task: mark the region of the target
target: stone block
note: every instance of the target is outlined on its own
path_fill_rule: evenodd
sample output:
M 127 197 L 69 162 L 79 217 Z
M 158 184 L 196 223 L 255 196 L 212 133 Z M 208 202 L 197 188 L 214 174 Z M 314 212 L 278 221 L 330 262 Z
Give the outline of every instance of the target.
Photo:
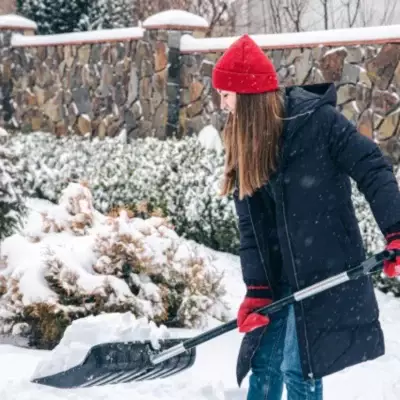
M 338 105 L 339 105 L 350 102 L 350 101 L 354 101 L 356 97 L 356 90 L 355 85 L 347 84 L 346 84 L 339 87 L 338 86 L 337 93 L 337 101 Z
M 366 68 L 368 75 L 370 79 L 379 89 L 383 90 L 387 89 L 390 83 L 398 65 L 400 60 L 400 44 L 394 43 L 384 44 L 383 46 L 376 56 L 369 60 L 366 64 Z
M 399 133 L 399 129 L 400 125 L 399 123 L 400 113 L 399 111 L 396 112 L 384 118 L 380 123 L 378 129 L 378 140 L 388 140 L 388 139 L 393 137 Z
M 352 83 L 354 83 L 358 82 L 360 73 L 360 67 L 357 65 L 346 63 L 345 63 L 343 67 L 342 73 L 341 82 Z
M 349 46 L 347 49 L 348 53 L 346 58 L 346 62 L 349 63 L 356 64 L 360 64 L 363 62 L 364 56 L 364 52 L 362 47 L 360 46 Z
M 370 109 L 366 109 L 360 116 L 357 123 L 357 127 L 360 133 L 372 139 L 373 139 L 374 131 L 374 126 L 373 111 Z
M 167 67 L 168 62 L 167 47 L 165 43 L 161 41 L 157 41 L 155 44 L 155 51 L 154 55 L 155 71 L 157 72 L 163 70 Z
M 78 121 L 77 123 L 80 134 L 84 135 L 92 132 L 92 127 L 91 120 L 87 114 L 83 114 L 78 117 Z
M 320 68 L 326 81 L 331 82 L 341 81 L 342 73 L 345 59 L 347 55 L 347 50 L 344 48 L 335 48 L 327 52 L 326 52 L 320 61 Z
M 193 102 L 200 98 L 202 95 L 204 88 L 204 86 L 202 82 L 198 81 L 194 81 L 193 83 L 192 81 L 189 87 L 190 99 L 191 102 Z

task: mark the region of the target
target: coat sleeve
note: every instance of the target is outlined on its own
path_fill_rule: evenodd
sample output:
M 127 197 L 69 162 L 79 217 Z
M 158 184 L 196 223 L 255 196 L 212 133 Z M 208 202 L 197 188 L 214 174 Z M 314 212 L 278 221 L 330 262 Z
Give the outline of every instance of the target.
M 239 254 L 244 282 L 247 288 L 248 293 L 252 292 L 252 288 L 259 287 L 263 287 L 263 297 L 271 297 L 271 291 L 266 271 L 264 265 L 264 261 L 258 246 L 257 239 L 255 235 L 252 222 L 251 217 L 247 203 L 248 199 L 239 200 L 237 195 L 234 195 L 235 208 L 237 213 L 240 238 Z
M 333 160 L 337 165 L 355 181 L 360 191 L 364 195 L 370 206 L 375 219 L 382 233 L 385 235 L 392 230 L 394 226 L 399 226 L 400 218 L 400 196 L 399 187 L 391 165 L 385 158 L 378 145 L 369 138 L 361 134 L 352 123 L 348 120 L 337 110 L 333 107 L 329 106 L 329 111 L 332 116 L 332 128 L 329 133 L 328 142 L 329 150 Z

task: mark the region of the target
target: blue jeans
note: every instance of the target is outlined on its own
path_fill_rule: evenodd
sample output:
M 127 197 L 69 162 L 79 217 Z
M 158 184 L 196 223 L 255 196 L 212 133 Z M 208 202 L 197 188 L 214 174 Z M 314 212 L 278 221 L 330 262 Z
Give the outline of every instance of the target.
M 252 360 L 251 373 L 249 380 L 249 388 L 247 400 L 281 400 L 283 392 L 283 384 L 285 384 L 287 393 L 287 400 L 322 400 L 323 396 L 322 380 L 305 381 L 302 375 L 298 344 L 295 322 L 294 307 L 292 305 L 271 316 L 271 321 L 267 328 L 257 351 Z

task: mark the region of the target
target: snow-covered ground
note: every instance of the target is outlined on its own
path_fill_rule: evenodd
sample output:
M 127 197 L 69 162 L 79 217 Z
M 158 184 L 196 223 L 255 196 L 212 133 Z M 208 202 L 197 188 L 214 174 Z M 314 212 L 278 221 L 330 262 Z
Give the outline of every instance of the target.
M 56 389 L 31 383 L 30 379 L 37 371 L 37 367 L 52 359 L 55 352 L 19 348 L 8 344 L 0 344 L 0 400 L 34 400 L 41 396 L 43 400 L 111 400 L 131 398 L 137 400 L 223 400 L 237 400 L 246 398 L 247 379 L 240 390 L 236 384 L 235 375 L 236 357 L 241 338 L 240 334 L 234 331 L 199 347 L 196 363 L 192 368 L 178 375 L 163 380 L 72 390 Z M 325 379 L 325 400 L 336 400 L 340 398 L 348 400 L 375 400 L 380 399 L 391 400 L 400 399 L 400 301 L 377 291 L 387 350 L 386 355 L 377 360 L 354 367 Z M 215 255 L 215 264 L 219 270 L 225 271 L 224 281 L 227 291 L 225 298 L 231 305 L 232 318 L 242 296 L 244 288 L 241 279 L 240 265 L 238 257 L 203 248 L 204 253 Z M 75 341 L 87 342 L 88 331 L 83 329 L 81 339 L 79 327 L 87 327 L 91 324 L 77 323 L 71 331 Z M 37 211 L 52 208 L 45 202 L 29 202 Z M 115 324 L 115 320 L 110 317 L 109 322 Z M 64 344 L 71 343 L 64 338 Z M 93 322 L 96 318 L 87 318 Z

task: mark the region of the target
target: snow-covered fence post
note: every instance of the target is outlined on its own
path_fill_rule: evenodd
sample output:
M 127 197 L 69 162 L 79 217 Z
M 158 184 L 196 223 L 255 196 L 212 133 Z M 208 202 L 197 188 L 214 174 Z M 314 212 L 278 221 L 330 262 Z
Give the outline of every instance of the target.
M 153 15 L 143 22 L 143 27 L 148 31 L 157 31 L 156 36 L 165 38 L 167 46 L 166 92 L 167 102 L 167 113 L 165 117 L 165 133 L 166 137 L 181 136 L 185 129 L 183 129 L 185 116 L 181 114 L 182 101 L 186 101 L 182 97 L 182 83 L 180 42 L 183 34 L 189 34 L 201 32 L 207 30 L 209 26 L 208 22 L 203 18 L 194 14 L 181 10 L 169 10 Z M 189 102 L 195 101 L 194 94 L 194 90 L 190 94 Z
M 12 95 L 12 70 L 13 58 L 11 44 L 11 38 L 14 33 L 17 33 L 25 35 L 33 35 L 37 29 L 37 25 L 32 21 L 23 17 L 12 14 L 8 14 L 6 15 L 0 15 L 0 58 L 2 66 L 0 70 L 0 126 L 12 126 L 13 109 L 11 101 Z

